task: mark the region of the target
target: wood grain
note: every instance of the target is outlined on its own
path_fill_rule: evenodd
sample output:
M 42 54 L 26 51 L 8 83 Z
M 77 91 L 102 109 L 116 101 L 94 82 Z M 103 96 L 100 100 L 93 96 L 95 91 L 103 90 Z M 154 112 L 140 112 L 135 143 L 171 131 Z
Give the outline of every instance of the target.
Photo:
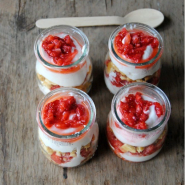
M 184 4 L 182 0 L 176 1 L 171 0 L 167 1 L 159 0 L 154 1 L 144 0 L 137 1 L 133 0 L 91 0 L 87 1 L 83 0 L 57 0 L 53 1 L 47 0 L 8 0 L 8 7 L 4 0 L 0 0 L 0 110 L 0 184 L 5 185 L 48 185 L 52 184 L 56 185 L 60 184 L 69 185 L 139 185 L 180 185 L 184 184 L 183 164 L 184 162 L 183 146 L 184 130 L 183 118 L 184 112 L 184 80 L 183 76 L 184 72 L 183 28 Z M 94 80 L 92 89 L 90 95 L 94 101 L 97 109 L 97 119 L 100 129 L 100 137 L 98 149 L 93 159 L 81 167 L 65 170 L 50 163 L 42 154 L 38 147 L 37 132 L 37 125 L 35 117 L 36 108 L 39 101 L 43 96 L 37 87 L 35 71 L 35 58 L 33 50 L 34 40 L 41 31 L 34 26 L 36 19 L 45 18 L 79 16 L 123 16 L 130 12 L 139 8 L 154 8 L 163 12 L 165 16 L 165 22 L 157 29 L 163 37 L 165 46 L 162 58 L 163 67 L 161 81 L 159 86 L 166 93 L 170 100 L 172 107 L 172 113 L 169 122 L 169 131 L 165 145 L 159 155 L 150 161 L 138 164 L 125 162 L 115 156 L 109 148 L 106 141 L 105 130 L 107 115 L 110 110 L 110 105 L 113 95 L 109 93 L 105 85 L 103 77 L 103 63 L 105 55 L 108 49 L 107 46 L 108 39 L 115 26 L 83 28 L 80 29 L 88 36 L 90 43 L 90 56 L 93 62 L 94 68 Z

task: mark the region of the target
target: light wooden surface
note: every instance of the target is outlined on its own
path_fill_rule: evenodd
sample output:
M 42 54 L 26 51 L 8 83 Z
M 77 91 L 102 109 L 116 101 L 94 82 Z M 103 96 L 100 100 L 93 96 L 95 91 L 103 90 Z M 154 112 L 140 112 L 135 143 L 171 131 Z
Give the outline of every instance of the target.
M 49 0 L 0 0 L 0 110 L 0 185 L 99 185 L 184 185 L 183 165 L 184 161 L 183 149 L 184 123 L 183 125 L 184 80 L 183 76 L 184 71 L 183 26 L 183 17 L 184 11 L 183 0 L 176 1 L 172 0 L 165 1 L 161 0 L 152 1 L 146 0 L 134 1 L 136 0 L 83 0 L 57 0 L 53 1 Z M 104 58 L 107 51 L 107 46 L 108 38 L 116 26 L 80 28 L 87 36 L 90 42 L 90 56 L 93 62 L 94 68 L 94 80 L 92 89 L 90 95 L 94 101 L 97 109 L 97 119 L 100 129 L 99 147 L 93 159 L 83 166 L 76 168 L 64 170 L 49 162 L 43 155 L 39 149 L 37 137 L 37 125 L 35 117 L 36 108 L 39 101 L 43 95 L 39 90 L 36 82 L 35 67 L 35 56 L 33 50 L 34 41 L 40 31 L 34 26 L 37 19 L 43 18 L 79 16 L 123 16 L 130 12 L 139 8 L 154 8 L 163 12 L 165 16 L 165 22 L 157 29 L 163 37 L 165 46 L 162 61 L 163 66 L 161 80 L 159 87 L 162 88 L 169 98 L 172 106 L 172 113 L 169 122 L 169 131 L 165 145 L 159 155 L 152 160 L 144 163 L 131 163 L 125 162 L 115 156 L 109 148 L 106 141 L 105 130 L 107 115 L 110 109 L 110 105 L 113 95 L 109 93 L 105 85 L 103 77 Z

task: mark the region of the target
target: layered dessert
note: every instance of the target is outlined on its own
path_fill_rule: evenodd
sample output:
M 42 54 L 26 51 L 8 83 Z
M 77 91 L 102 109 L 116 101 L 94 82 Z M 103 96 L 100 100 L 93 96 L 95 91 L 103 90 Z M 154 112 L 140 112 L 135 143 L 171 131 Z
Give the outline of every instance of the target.
M 114 94 L 123 86 L 135 82 L 147 82 L 156 85 L 159 83 L 161 68 L 160 58 L 162 54 L 162 41 L 160 36 L 157 31 L 147 26 L 146 27 L 142 25 L 134 23 L 130 23 L 126 27 L 122 27 L 116 30 L 111 36 L 109 40 L 109 51 L 105 59 L 105 69 L 104 74 L 105 82 L 109 90 Z
M 42 120 L 37 122 L 42 122 L 42 124 L 39 124 L 39 135 L 40 145 L 42 150 L 44 154 L 49 160 L 58 165 L 64 167 L 74 167 L 83 164 L 93 156 L 97 147 L 98 135 L 99 132 L 97 123 L 92 121 L 92 113 L 86 100 L 85 100 L 77 94 L 69 93 L 64 95 L 58 94 L 47 99 L 44 104 L 42 110 L 40 114 Z
M 115 108 L 116 109 L 114 113 L 111 111 L 108 117 L 107 128 L 107 136 L 108 142 L 111 148 L 117 156 L 124 160 L 134 162 L 141 162 L 149 160 L 159 153 L 164 143 L 167 133 L 167 127 L 165 118 L 166 110 L 165 104 L 160 102 L 154 97 L 150 95 L 142 93 L 138 91 L 133 93 L 126 93 L 119 98 Z
M 36 71 L 38 82 L 39 87 L 41 91 L 45 94 L 57 88 L 64 87 L 74 87 L 82 90 L 86 92 L 90 90 L 92 82 L 92 65 L 88 57 L 88 41 L 86 36 L 80 31 L 77 28 L 64 26 L 53 28 L 43 31 L 47 33 L 41 33 L 39 37 L 36 41 L 35 47 L 35 51 L 37 59 L 36 64 Z M 71 31 L 76 30 L 73 32 Z

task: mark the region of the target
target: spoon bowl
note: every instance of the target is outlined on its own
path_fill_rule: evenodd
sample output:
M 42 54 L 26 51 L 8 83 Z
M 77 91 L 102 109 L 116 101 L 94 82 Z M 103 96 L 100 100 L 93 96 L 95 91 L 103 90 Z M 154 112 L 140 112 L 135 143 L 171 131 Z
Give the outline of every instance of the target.
M 133 22 L 137 22 L 141 23 L 146 24 L 154 28 L 160 25 L 164 20 L 164 16 L 160 11 L 153 9 L 145 8 L 147 9 L 140 9 L 133 11 L 129 13 L 124 17 L 122 18 L 126 21 L 125 23 Z
M 164 19 L 164 15 L 159 11 L 154 9 L 144 8 L 146 9 L 139 9 L 131 12 L 125 16 L 124 17 L 114 16 L 109 16 L 89 17 L 71 17 L 57 18 L 41 19 L 36 21 L 36 26 L 39 28 L 47 28 L 58 25 L 67 25 L 79 27 L 96 26 L 115 25 L 120 25 L 131 22 L 136 22 L 146 24 L 154 28 L 158 26 L 162 23 Z

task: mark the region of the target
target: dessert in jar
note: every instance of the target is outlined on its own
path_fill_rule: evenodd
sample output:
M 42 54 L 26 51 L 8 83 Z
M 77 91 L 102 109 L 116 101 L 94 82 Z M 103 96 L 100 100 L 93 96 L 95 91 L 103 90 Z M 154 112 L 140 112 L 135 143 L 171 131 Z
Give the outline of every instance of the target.
M 80 89 L 87 93 L 90 89 L 92 84 L 92 65 L 90 60 L 88 56 L 89 50 L 89 42 L 86 36 L 82 31 L 75 27 L 63 25 L 57 26 L 49 28 L 41 32 L 37 38 L 35 42 L 34 49 L 37 60 L 36 63 L 36 71 L 38 83 L 40 90 L 45 94 L 57 88 L 64 87 L 72 87 Z
M 158 154 L 162 147 L 164 143 L 167 133 L 167 123 L 171 113 L 171 108 L 170 103 L 167 97 L 162 90 L 152 84 L 140 82 L 136 82 L 127 85 L 120 89 L 114 97 L 112 101 L 111 110 L 108 116 L 107 127 L 107 136 L 108 142 L 111 148 L 117 156 L 124 160 L 134 162 L 141 162 L 149 160 Z
M 36 117 L 38 125 L 38 132 L 41 150 L 42 150 L 44 155 L 51 161 L 56 164 L 62 167 L 74 167 L 83 164 L 91 158 L 94 154 L 97 148 L 99 129 L 98 125 L 96 121 L 96 111 L 95 106 L 92 100 L 86 93 L 81 90 L 73 88 L 60 88 L 52 91 L 45 96 L 41 101 L 38 106 L 37 113 Z
M 156 85 L 159 83 L 161 69 L 161 65 L 160 58 L 162 54 L 163 50 L 163 41 L 159 33 L 154 29 L 146 25 L 138 23 L 127 23 L 117 28 L 111 35 L 109 39 L 108 45 L 109 51 L 106 56 L 105 61 L 105 65 L 104 76 L 106 85 L 110 92 L 114 94 L 122 87 L 130 83 L 137 82 L 147 82 Z

